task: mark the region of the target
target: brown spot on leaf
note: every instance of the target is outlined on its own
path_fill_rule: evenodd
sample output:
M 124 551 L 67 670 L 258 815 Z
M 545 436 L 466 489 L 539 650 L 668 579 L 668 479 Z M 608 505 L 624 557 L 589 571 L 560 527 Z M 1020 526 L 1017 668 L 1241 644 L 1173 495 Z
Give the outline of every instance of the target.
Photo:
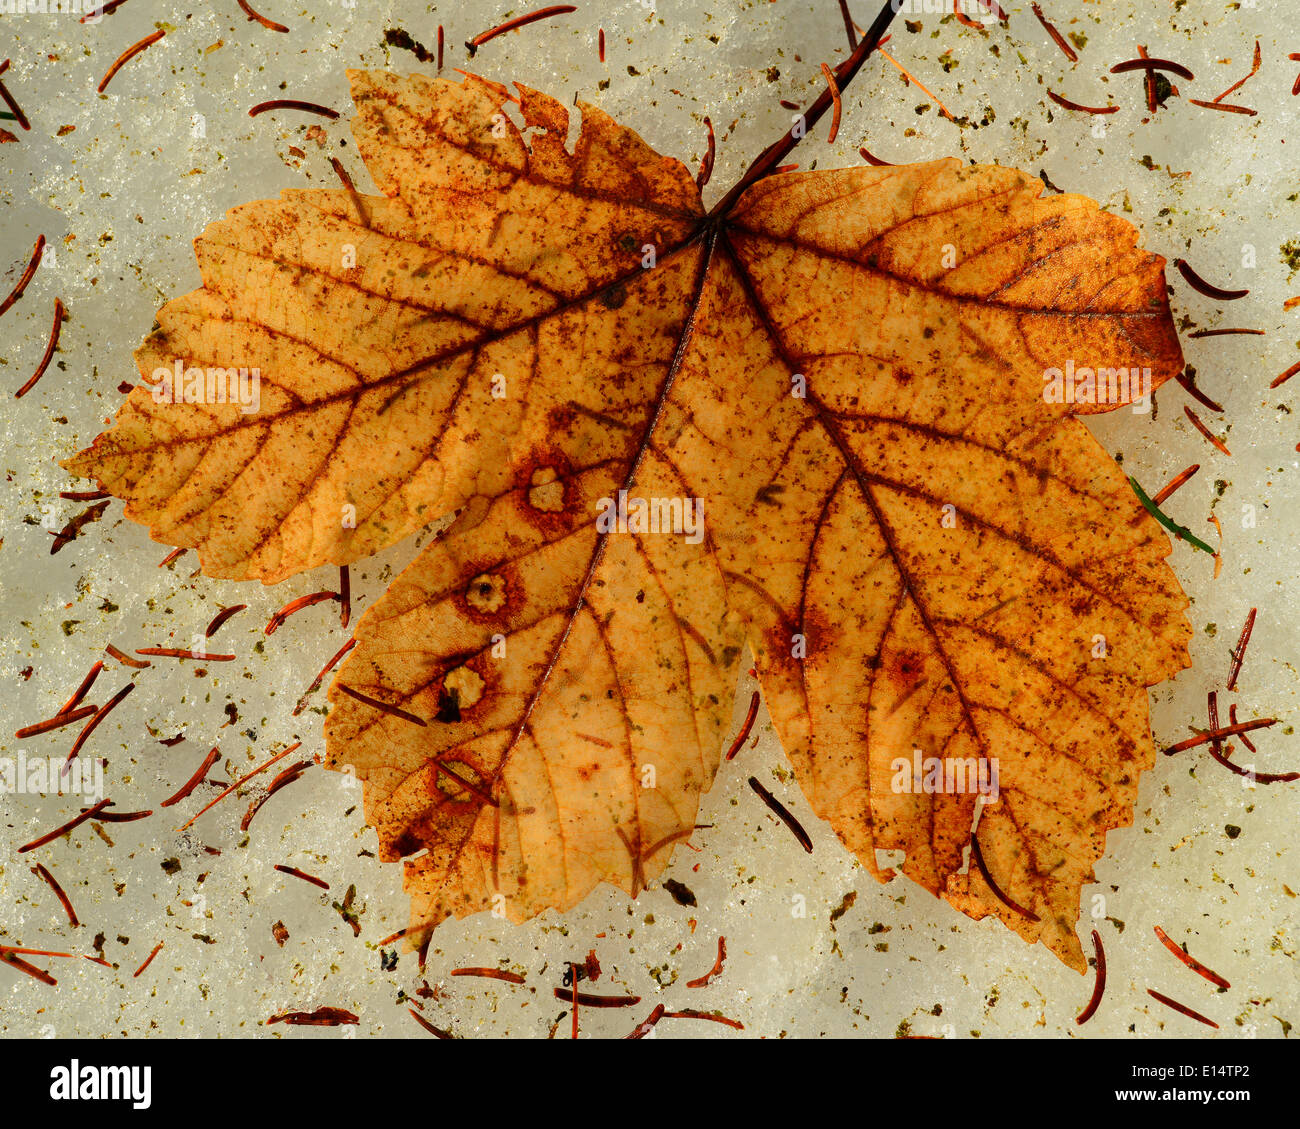
M 529 504 L 535 509 L 550 513 L 558 513 L 564 511 L 564 485 L 559 479 L 558 471 L 552 467 L 542 467 L 534 471 L 531 477 L 528 498 Z
M 473 578 L 465 591 L 466 601 L 476 610 L 485 614 L 497 613 L 507 602 L 507 586 L 504 578 L 498 575 L 484 573 Z

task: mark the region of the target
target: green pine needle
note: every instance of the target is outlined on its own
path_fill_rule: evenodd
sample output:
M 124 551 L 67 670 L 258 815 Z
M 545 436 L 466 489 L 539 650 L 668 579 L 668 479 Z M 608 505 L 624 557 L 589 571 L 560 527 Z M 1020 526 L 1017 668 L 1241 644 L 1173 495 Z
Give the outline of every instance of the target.
M 1214 550 L 1184 527 L 1174 522 L 1161 511 L 1132 476 L 1128 476 L 1128 482 L 1143 506 L 1158 522 L 1180 539 L 1185 540 L 1195 547 L 1204 551 L 1212 556 L 1217 555 Z

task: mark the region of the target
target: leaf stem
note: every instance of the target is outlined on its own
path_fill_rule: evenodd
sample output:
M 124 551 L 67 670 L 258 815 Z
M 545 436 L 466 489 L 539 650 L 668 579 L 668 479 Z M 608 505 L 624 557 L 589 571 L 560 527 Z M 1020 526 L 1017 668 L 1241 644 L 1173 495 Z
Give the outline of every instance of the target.
M 781 138 L 762 152 L 728 193 L 709 213 L 710 220 L 726 216 L 746 189 L 755 182 L 770 174 L 813 128 L 834 102 L 831 92 L 827 87 L 802 116 L 802 129 L 797 136 L 793 129 L 786 131 Z M 898 9 L 892 0 L 886 0 L 877 16 L 850 56 L 834 69 L 835 78 L 841 95 L 858 72 L 868 56 L 878 45 Z

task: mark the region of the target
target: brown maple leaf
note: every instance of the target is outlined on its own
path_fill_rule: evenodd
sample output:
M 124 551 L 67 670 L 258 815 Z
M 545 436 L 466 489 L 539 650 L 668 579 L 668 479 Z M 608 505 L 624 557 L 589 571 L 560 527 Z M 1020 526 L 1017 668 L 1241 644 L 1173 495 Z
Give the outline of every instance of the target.
M 988 914 L 1082 970 L 1075 920 L 1107 830 L 1130 823 L 1139 774 L 1153 762 L 1146 689 L 1187 665 L 1186 600 L 1164 560 L 1171 547 L 1111 459 L 1074 415 L 1115 405 L 1047 402 L 1043 374 L 1057 368 L 1149 370 L 1154 389 L 1183 364 L 1164 293 L 1163 259 L 1137 249 L 1134 229 L 1076 194 L 1042 198 L 1036 177 L 957 161 L 767 176 L 794 141 L 778 142 L 710 213 L 686 168 L 585 103 L 572 152 L 566 108 L 521 86 L 515 124 L 505 86 L 350 71 L 359 149 L 382 195 L 303 190 L 236 208 L 195 243 L 204 286 L 167 304 L 136 358 L 143 378 L 108 431 L 65 465 L 118 495 L 159 542 L 196 549 L 207 575 L 274 582 L 309 568 L 360 560 L 440 518 L 456 515 L 358 623 L 355 648 L 335 680 L 326 732 L 330 765 L 355 765 L 385 861 L 404 858 L 415 939 L 447 917 L 492 909 L 515 920 L 574 905 L 602 881 L 636 893 L 694 828 L 699 798 L 715 779 L 744 646 L 751 646 L 772 720 L 812 807 L 878 879 L 902 873 L 977 920 Z M 176 365 L 257 368 L 262 378 L 258 412 L 228 403 L 158 403 L 152 384 Z M 998 774 L 998 802 L 912 786 L 920 757 Z M 619 498 L 653 500 L 678 533 L 608 527 Z M 836 74 L 845 86 L 875 42 L 869 36 Z

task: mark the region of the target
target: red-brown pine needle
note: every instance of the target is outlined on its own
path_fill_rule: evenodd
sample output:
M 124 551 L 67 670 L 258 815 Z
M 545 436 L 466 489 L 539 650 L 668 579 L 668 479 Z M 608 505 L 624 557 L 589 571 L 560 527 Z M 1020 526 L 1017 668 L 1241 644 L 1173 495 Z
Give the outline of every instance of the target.
M 1234 83 L 1222 93 L 1213 99 L 1213 103 L 1218 103 L 1242 86 L 1259 72 L 1262 62 L 1262 55 L 1259 39 L 1255 43 L 1251 70 L 1246 76 Z
M 351 177 L 342 163 L 336 156 L 330 156 L 331 165 L 350 196 L 363 226 L 370 227 L 370 215 L 369 210 L 360 194 L 359 194 Z
M 1203 108 L 1249 116 L 1256 116 L 1258 112 L 1251 108 L 1235 104 L 1206 101 L 1198 99 L 1188 99 L 1190 104 Z
M 1143 78 L 1145 98 L 1149 112 L 1153 114 L 1157 112 L 1159 108 L 1155 78 L 1155 72 L 1148 70 Z M 1137 49 L 1140 57 L 1144 59 L 1150 57 L 1145 45 L 1138 45 Z
M 166 32 L 164 29 L 159 29 L 126 49 L 112 64 L 100 82 L 97 89 L 98 93 L 102 94 L 111 80 L 125 64 L 136 55 L 142 52 L 165 36 Z
M 1165 749 L 1165 755 L 1172 755 L 1211 742 L 1218 742 L 1226 737 L 1276 725 L 1277 718 L 1265 718 L 1214 729 L 1187 739 Z
M 96 713 L 90 720 L 75 740 L 73 745 L 67 756 L 62 771 L 66 772 L 72 760 L 76 758 L 87 740 L 104 718 L 128 695 L 135 689 L 135 683 L 128 683 L 103 706 Z
M 56 978 L 10 952 L 0 950 L 0 963 L 7 964 L 48 985 L 52 986 L 57 984 Z
M 167 567 L 182 556 L 188 550 L 182 547 L 178 547 L 167 554 L 159 563 L 157 567 L 160 568 Z
M 342 684 L 336 684 L 342 692 L 367 705 L 420 726 L 426 726 L 427 722 L 423 719 L 398 707 L 382 701 Z
M 270 30 L 282 33 L 286 33 L 290 31 L 288 27 L 271 20 L 252 9 L 246 0 L 237 0 L 238 5 L 246 14 L 250 20 L 254 20 Z
M 707 132 L 707 147 L 696 178 L 697 188 L 702 190 L 708 183 L 711 177 L 714 165 L 716 152 L 716 142 L 714 128 L 710 118 L 706 115 L 704 122 Z
M 98 707 L 91 705 L 74 710 L 60 713 L 43 721 L 16 730 L 14 735 L 16 739 L 23 739 L 49 732 L 84 719 L 98 712 Z
M 451 970 L 450 976 L 464 976 L 488 978 L 516 984 L 525 984 L 525 977 L 510 971 L 487 967 L 464 967 Z
M 839 6 L 850 51 L 856 49 L 858 42 L 857 27 L 852 18 L 847 0 L 839 0 Z
M 789 810 L 767 789 L 756 779 L 756 778 L 751 776 L 747 781 L 751 788 L 777 817 L 789 828 L 806 852 L 812 853 L 813 849 L 812 841 L 803 827 Z
M 449 768 L 446 764 L 439 762 L 434 764 L 435 770 L 452 779 L 458 785 L 462 787 L 493 807 L 499 807 L 499 802 L 488 793 L 464 777 Z
M 54 951 L 16 946 L 0 945 L 0 955 L 7 954 L 30 955 L 74 959 L 76 954 L 60 951 Z M 85 959 L 94 959 L 88 957 Z
M 136 669 L 147 669 L 153 665 L 149 662 L 135 659 L 126 654 L 112 644 L 105 645 L 105 652 L 113 658 L 124 665 Z
M 340 570 L 340 585 L 338 595 L 340 606 L 340 613 L 341 625 L 345 630 L 349 625 L 351 613 L 351 596 L 350 571 L 348 565 L 341 565 Z
M 359 1018 L 353 1013 L 341 1008 L 327 1006 L 318 1008 L 311 1012 L 291 1011 L 272 1016 L 266 1021 L 268 1025 L 278 1022 L 283 1022 L 289 1025 L 324 1026 L 354 1025 L 359 1023 Z
M 1219 727 L 1218 718 L 1218 689 L 1212 689 L 1205 697 L 1205 713 L 1209 720 L 1211 733 Z M 1211 739 L 1210 748 L 1217 749 L 1219 745 L 1219 739 Z
M 679 1011 L 665 1012 L 663 1018 L 672 1019 L 690 1019 L 710 1021 L 730 1027 L 737 1030 L 743 1030 L 745 1026 L 740 1022 L 714 1012 L 706 1012 L 695 1009 L 684 1009 Z
M 1258 752 L 1256 746 L 1251 742 L 1250 738 L 1243 733 L 1240 738 L 1244 746 L 1251 752 Z M 1229 720 L 1230 724 L 1237 724 L 1238 720 L 1236 715 L 1237 707 L 1237 703 L 1232 703 L 1229 708 Z
M 1097 107 L 1087 106 L 1073 101 L 1055 93 L 1049 89 L 1047 93 L 1048 97 L 1062 107 L 1071 110 L 1096 115 L 1112 114 L 1118 111 L 1119 107 L 1112 105 Z
M 662 848 L 672 842 L 686 838 L 692 834 L 696 828 L 690 827 L 670 833 L 654 843 L 643 853 L 641 862 L 652 857 Z
M 210 809 L 249 780 L 267 769 L 301 746 L 301 742 L 295 742 L 230 785 L 208 804 L 185 823 L 174 830 L 179 831 L 186 829 Z
M 872 154 L 864 147 L 859 147 L 859 155 L 870 165 L 877 167 L 895 167 L 894 163 L 886 161 L 876 157 Z
M 1094 929 L 1091 934 L 1094 947 L 1096 973 L 1093 991 L 1090 1000 L 1084 1009 L 1076 1018 L 1076 1024 L 1081 1025 L 1090 1020 L 1097 1010 L 1103 997 L 1106 985 L 1106 958 L 1099 933 Z
M 32 255 L 17 284 L 4 300 L 0 302 L 0 317 L 9 310 L 22 296 L 27 286 L 36 272 L 42 259 L 46 242 L 43 234 L 38 236 Z
M 1224 442 L 1212 434 L 1198 416 L 1189 406 L 1184 405 L 1184 413 L 1189 420 L 1201 434 L 1205 438 L 1217 449 L 1225 455 L 1232 455 Z
M 164 946 L 164 942 L 158 942 L 143 962 L 133 974 L 133 978 L 137 978 L 147 969 L 154 959 Z
M 1216 731 L 1220 728 L 1220 724 L 1217 701 L 1217 691 L 1212 690 L 1207 693 L 1207 707 L 1208 727 L 1211 732 Z M 1221 738 L 1212 738 L 1210 744 L 1212 750 L 1219 750 L 1221 743 Z
M 1038 3 L 1034 2 L 1030 4 L 1032 12 L 1055 43 L 1072 63 L 1078 62 L 1078 56 L 1074 49 L 1051 22 L 1047 19 Z
M 68 700 L 57 713 L 64 714 L 72 710 L 82 701 L 104 667 L 103 661 L 96 661 L 88 673 Z
M 440 1039 L 451 1039 L 456 1038 L 445 1030 L 436 1026 L 427 1020 L 412 1008 L 408 1007 L 408 1011 L 421 1027 Z
M 714 965 L 703 975 L 687 982 L 686 986 L 690 988 L 699 988 L 707 986 L 712 979 L 721 974 L 726 958 L 725 936 L 720 935 L 718 939 L 718 950 Z
M 935 103 L 943 115 L 951 121 L 956 120 L 944 104 L 892 56 L 878 46 L 875 51 L 899 71 L 910 84 L 914 85 Z
M 1226 990 L 1231 987 L 1230 983 L 1224 978 L 1194 958 L 1168 936 L 1158 924 L 1154 929 L 1155 934 L 1164 946 L 1185 965 L 1221 989 Z
M 306 706 L 307 700 L 321 685 L 325 677 L 355 645 L 355 638 L 348 641 L 329 661 L 322 669 L 313 682 L 302 696 L 292 712 L 293 717 L 299 715 Z
M 838 134 L 842 113 L 842 101 L 840 91 L 833 73 L 828 65 L 823 62 L 821 68 L 824 77 L 832 100 L 832 118 L 826 143 L 833 143 Z
M 1224 410 L 1222 406 L 1210 398 L 1196 386 L 1186 368 L 1174 376 L 1177 383 L 1197 401 L 1210 410 L 1220 412 Z
M 1269 385 L 1270 389 L 1276 388 L 1300 372 L 1300 361 L 1290 367 L 1273 380 Z
M 983 30 L 983 25 L 978 21 L 973 19 L 965 14 L 961 9 L 963 0 L 953 0 L 953 14 L 959 23 L 967 27 L 977 30 Z
M 486 31 L 480 33 L 465 44 L 471 58 L 475 55 L 477 48 L 502 34 L 550 17 L 570 13 L 577 10 L 574 5 L 553 5 L 508 20 Z
M 136 654 L 157 657 L 169 657 L 181 659 L 191 659 L 209 662 L 227 662 L 236 660 L 236 656 L 232 654 L 219 654 L 203 652 L 196 652 L 182 648 L 150 647 L 136 649 Z
M 82 812 L 54 830 L 18 848 L 18 853 L 25 853 L 48 843 L 71 831 L 86 821 L 94 818 L 113 802 L 109 799 L 103 799 L 92 807 Z
M 99 6 L 92 11 L 82 16 L 78 22 L 84 24 L 93 19 L 98 19 L 111 14 L 117 10 L 127 0 L 109 0 L 104 4 Z
M 268 796 L 272 795 L 295 780 L 316 763 L 313 759 L 309 758 L 297 762 L 280 771 L 268 787 Z
M 738 733 L 727 753 L 725 759 L 730 760 L 734 758 L 751 731 L 757 715 L 760 701 L 760 692 L 756 690 L 752 692 L 750 703 L 746 716 Z
M 332 120 L 336 119 L 340 116 L 338 111 L 310 101 L 291 99 L 272 99 L 257 104 L 249 109 L 248 116 L 255 117 L 263 113 L 283 109 L 291 109 L 320 115 Z
M 49 885 L 62 906 L 69 919 L 70 925 L 75 928 L 81 925 L 68 896 L 56 879 L 44 865 L 39 863 L 30 870 Z
M 1190 81 L 1194 79 L 1194 74 L 1186 67 L 1178 63 L 1166 59 L 1144 56 L 1139 58 L 1124 61 L 1115 65 L 1110 68 L 1110 73 L 1117 74 L 1140 70 L 1145 71 L 1161 70 L 1170 72 Z
M 97 821 L 103 823 L 128 823 L 137 821 L 147 818 L 153 814 L 151 809 L 131 812 L 119 812 L 104 810 L 98 814 Z
M 21 398 L 36 385 L 47 369 L 58 345 L 62 323 L 65 313 L 65 308 L 61 300 L 56 297 L 55 302 L 52 328 L 45 351 L 32 376 L 15 393 L 15 398 Z
M 1237 644 L 1232 650 L 1232 660 L 1226 689 L 1230 691 L 1235 690 L 1245 656 L 1246 648 L 1250 640 L 1257 614 L 1257 609 L 1252 607 L 1249 611 Z
M 1253 783 L 1265 785 L 1300 780 L 1300 771 L 1281 773 L 1259 773 L 1247 768 L 1240 767 L 1231 761 L 1232 745 L 1227 746 L 1222 754 L 1218 750 L 1216 741 L 1210 745 L 1209 752 L 1215 761 L 1235 774 Z
M 1148 994 L 1168 1007 L 1186 1016 L 1213 1028 L 1218 1029 L 1218 1024 L 1200 1013 L 1152 989 L 1147 988 Z
M 215 615 L 208 625 L 205 631 L 205 638 L 210 638 L 232 617 L 248 607 L 245 603 L 223 608 Z
M 265 629 L 265 634 L 269 636 L 274 633 L 288 618 L 297 612 L 325 601 L 339 599 L 339 593 L 332 591 L 323 590 L 318 592 L 302 596 L 290 601 L 272 616 Z
M 1207 693 L 1207 712 L 1209 728 L 1211 732 L 1218 730 L 1220 725 L 1217 703 L 1217 691 L 1212 690 Z M 1222 740 L 1211 738 L 1211 748 L 1218 748 Z
M 1200 464 L 1193 464 L 1174 477 L 1151 498 L 1153 504 L 1158 505 L 1164 502 L 1196 474 L 1200 468 Z
M 4 83 L 0 80 L 0 97 L 7 106 L 20 127 L 25 131 L 30 131 L 31 125 L 25 114 Z M 10 60 L 6 58 L 0 66 L 0 76 L 7 70 L 10 64 Z
M 555 987 L 554 992 L 555 998 L 565 1002 L 575 1002 L 583 1006 L 595 1008 L 617 1008 L 634 1006 L 640 1002 L 641 997 L 634 995 L 617 996 L 583 993 L 564 987 Z M 576 987 L 577 979 L 576 975 L 572 980 Z
M 274 778 L 265 793 L 251 801 L 248 809 L 240 824 L 240 831 L 247 831 L 253 819 L 267 801 L 281 789 L 295 782 L 309 768 L 315 763 L 311 759 L 297 762 L 285 769 Z
M 649 1016 L 630 1033 L 623 1038 L 628 1039 L 641 1039 L 647 1036 L 651 1030 L 666 1013 L 666 1007 L 662 1004 L 658 1004 L 652 1011 Z
M 326 890 L 330 888 L 329 883 L 317 877 L 307 873 L 295 867 L 281 864 L 274 865 L 275 870 L 315 885 Z
M 161 808 L 172 806 L 189 796 L 199 785 L 204 779 L 208 771 L 220 756 L 219 748 L 214 746 L 192 777 L 175 793 L 160 803 Z
M 1218 287 L 1208 282 L 1200 275 L 1182 258 L 1177 258 L 1174 263 L 1181 275 L 1193 289 L 1205 296 L 1224 301 L 1236 300 L 1247 296 L 1250 292 L 1248 288 L 1230 290 Z
M 976 835 L 972 835 L 970 840 L 971 854 L 983 879 L 993 893 L 1009 908 L 1029 920 L 1036 922 L 1040 920 L 1038 916 L 1011 899 L 1001 888 L 993 878 L 985 861 Z

